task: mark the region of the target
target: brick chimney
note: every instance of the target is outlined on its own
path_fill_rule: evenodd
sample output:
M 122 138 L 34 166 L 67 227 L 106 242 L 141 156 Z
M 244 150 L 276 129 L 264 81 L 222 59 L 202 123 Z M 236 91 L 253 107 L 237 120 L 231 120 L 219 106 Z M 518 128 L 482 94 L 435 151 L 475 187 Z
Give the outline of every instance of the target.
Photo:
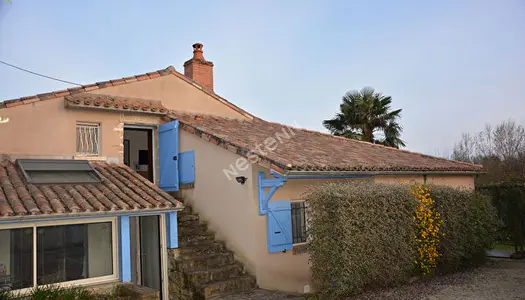
M 199 43 L 195 43 L 193 46 L 193 58 L 189 60 L 184 63 L 184 75 L 189 78 L 190 78 L 213 91 L 213 68 L 214 64 L 212 62 L 206 61 L 203 55 L 203 45 Z

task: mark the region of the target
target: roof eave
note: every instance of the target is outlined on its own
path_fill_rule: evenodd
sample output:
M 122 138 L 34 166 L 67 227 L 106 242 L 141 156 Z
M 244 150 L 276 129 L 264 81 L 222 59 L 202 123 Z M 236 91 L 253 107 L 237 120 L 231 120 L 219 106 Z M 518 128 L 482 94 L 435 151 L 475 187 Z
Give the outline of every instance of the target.
M 44 221 L 52 220 L 69 219 L 99 218 L 104 217 L 111 217 L 123 215 L 144 215 L 166 213 L 164 212 L 180 211 L 184 209 L 184 206 L 175 206 L 171 207 L 155 208 L 132 210 L 124 210 L 102 211 L 91 212 L 73 213 L 48 214 L 28 215 L 22 215 L 6 216 L 0 217 L 0 224 L 4 223 L 21 222 Z
M 432 170 L 428 170 L 386 171 L 388 170 L 382 171 L 309 171 L 287 170 L 284 175 L 287 176 L 316 176 L 339 177 L 371 176 L 384 175 L 478 175 L 486 173 L 485 171 L 448 171 Z

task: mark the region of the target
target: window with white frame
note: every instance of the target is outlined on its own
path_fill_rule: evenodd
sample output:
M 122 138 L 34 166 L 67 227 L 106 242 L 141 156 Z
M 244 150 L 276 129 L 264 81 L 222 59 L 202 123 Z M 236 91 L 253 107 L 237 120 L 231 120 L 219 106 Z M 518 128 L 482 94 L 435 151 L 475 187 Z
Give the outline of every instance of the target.
M 76 126 L 76 151 L 77 155 L 99 155 L 100 147 L 100 128 L 99 124 L 78 123 Z
M 307 219 L 306 206 L 305 201 L 295 201 L 291 203 L 291 208 L 292 232 L 293 244 L 306 243 L 308 238 L 307 231 Z
M 90 223 L 64 224 L 53 224 L 43 225 L 37 224 L 23 228 L 0 228 L 0 290 L 16 290 L 33 287 L 37 285 L 55 284 L 64 282 L 87 283 L 102 280 L 116 279 L 115 221 L 113 220 Z

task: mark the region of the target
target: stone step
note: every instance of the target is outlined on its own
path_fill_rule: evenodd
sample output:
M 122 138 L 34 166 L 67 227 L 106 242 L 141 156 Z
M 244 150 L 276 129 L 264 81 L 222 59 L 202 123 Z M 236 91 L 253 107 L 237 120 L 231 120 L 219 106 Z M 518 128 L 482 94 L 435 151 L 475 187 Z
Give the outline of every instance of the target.
M 233 292 L 248 291 L 254 289 L 256 286 L 256 282 L 255 278 L 249 275 L 243 275 L 236 277 L 221 281 L 214 281 L 206 283 L 200 285 L 196 285 L 198 291 L 204 298 L 208 298 L 219 295 Z
M 193 210 L 191 206 L 189 205 L 184 205 L 184 206 L 183 210 L 179 211 L 178 214 L 192 214 L 193 212 Z
M 213 243 L 215 239 L 215 234 L 210 232 L 206 232 L 206 233 L 198 235 L 179 236 L 179 247 L 183 248 L 183 247 L 195 245 L 206 244 Z
M 198 226 L 201 224 L 206 224 L 206 222 L 204 221 L 199 220 L 201 219 L 197 219 L 195 220 L 190 220 L 183 222 L 179 222 L 178 225 L 179 228 L 183 227 L 187 227 Z
M 204 269 L 190 270 L 186 271 L 189 280 L 196 284 L 202 284 L 215 281 L 223 281 L 243 275 L 243 266 L 239 263 L 232 263 L 234 264 L 224 265 L 218 268 L 208 269 Z
M 179 226 L 178 232 L 180 237 L 181 236 L 185 236 L 194 235 L 204 234 L 208 232 L 208 228 L 207 223 L 203 222 L 199 222 L 199 220 L 193 220 L 195 221 L 186 222 L 181 226 Z
M 179 263 L 184 270 L 206 269 L 210 269 L 234 263 L 235 260 L 233 252 L 227 251 L 228 252 L 214 254 L 210 255 L 190 256 L 180 256 L 178 259 Z
M 213 255 L 221 253 L 227 251 L 223 242 L 221 241 L 213 241 L 213 242 L 194 245 L 190 245 L 180 246 L 180 248 L 176 249 L 176 253 L 180 256 L 198 256 Z
M 194 220 L 199 220 L 199 215 L 197 214 L 178 214 L 177 218 L 178 222 L 179 227 L 180 226 L 184 225 L 185 222 L 196 221 Z

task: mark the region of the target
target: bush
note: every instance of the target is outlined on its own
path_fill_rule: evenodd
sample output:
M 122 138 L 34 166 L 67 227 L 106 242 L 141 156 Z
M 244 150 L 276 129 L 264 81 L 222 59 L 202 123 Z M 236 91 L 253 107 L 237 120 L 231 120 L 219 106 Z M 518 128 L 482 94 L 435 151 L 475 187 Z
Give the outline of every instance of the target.
M 363 181 L 350 184 L 330 183 L 312 190 L 306 197 L 308 205 L 310 242 L 308 248 L 311 255 L 311 264 L 313 276 L 318 290 L 331 299 L 337 298 L 358 292 L 368 286 L 389 286 L 404 281 L 411 276 L 414 268 L 415 246 L 414 232 L 412 225 L 416 202 L 411 196 L 407 186 L 374 184 Z
M 10 292 L 6 291 L 0 291 L 0 300 L 108 300 L 119 299 L 115 292 L 111 294 L 100 294 L 81 287 L 61 287 L 57 285 L 50 285 L 46 286 L 38 286 L 30 290 L 30 292 L 22 294 L 15 291 Z
M 523 217 L 525 214 L 525 185 L 518 183 L 503 183 L 499 184 L 489 185 L 478 188 L 481 192 L 491 197 L 492 204 L 496 207 L 499 219 L 503 224 L 499 237 L 499 241 L 505 242 L 509 236 L 517 251 L 519 246 L 522 250 L 525 243 L 525 218 Z
M 445 273 L 459 270 L 468 267 L 479 265 L 485 261 L 485 254 L 487 249 L 490 249 L 495 239 L 498 226 L 496 216 L 496 212 L 490 203 L 489 198 L 478 193 L 466 190 L 460 190 L 442 186 L 432 186 L 430 193 L 435 202 L 444 222 L 441 228 L 442 236 L 438 249 L 439 257 L 437 269 L 441 273 Z
M 310 237 L 309 246 L 312 274 L 320 298 L 337 299 L 357 293 L 365 289 L 391 286 L 408 281 L 413 275 L 419 275 L 417 265 L 417 249 L 414 217 L 418 201 L 410 193 L 410 186 L 406 185 L 380 184 L 361 181 L 349 183 L 331 183 L 313 188 L 305 196 L 308 206 L 309 231 Z M 430 188 L 430 196 L 435 202 L 435 206 L 443 222 L 439 230 L 438 258 L 437 269 L 441 272 L 451 271 L 481 263 L 484 259 L 485 251 L 492 244 L 495 230 L 495 211 L 491 206 L 487 197 L 468 191 L 436 186 Z

